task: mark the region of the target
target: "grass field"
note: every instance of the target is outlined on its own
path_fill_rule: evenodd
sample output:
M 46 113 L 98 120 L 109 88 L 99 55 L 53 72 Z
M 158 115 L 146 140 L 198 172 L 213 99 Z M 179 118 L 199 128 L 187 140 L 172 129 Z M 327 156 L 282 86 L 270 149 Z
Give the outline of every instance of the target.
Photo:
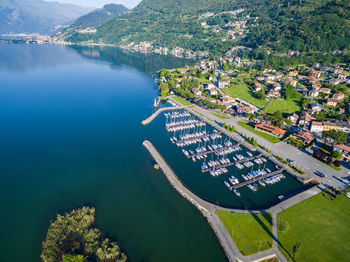
M 264 110 L 264 112 L 271 114 L 276 113 L 274 112 L 279 111 L 282 113 L 291 113 L 295 112 L 300 111 L 301 108 L 299 104 L 299 100 L 278 100 L 272 99 L 267 105 Z
M 281 244 L 279 248 L 286 258 L 292 261 L 293 251 L 293 247 L 299 242 L 300 246 L 295 254 L 294 261 L 350 261 L 350 200 L 343 195 L 332 201 L 319 194 L 299 204 L 284 211 L 278 215 L 279 232 L 278 236 Z
M 242 250 L 244 255 L 249 255 L 271 248 L 272 244 L 272 240 L 271 235 L 272 235 L 271 216 L 270 214 L 261 214 L 257 215 L 249 214 L 236 214 L 219 210 L 218 209 L 217 214 L 224 224 L 226 228 L 236 244 L 239 250 Z
M 238 125 L 239 125 L 252 132 L 273 143 L 277 143 L 282 141 L 279 138 L 272 135 L 267 134 L 267 133 L 256 130 L 251 126 L 244 122 L 240 121 L 238 121 Z
M 173 99 L 174 99 L 180 103 L 187 106 L 192 104 L 190 103 L 183 98 L 175 95 L 174 94 Z
M 268 100 L 260 100 L 254 97 L 253 95 L 253 91 L 247 84 L 243 83 L 236 85 L 235 86 L 224 89 L 223 90 L 225 93 L 234 98 L 238 98 L 238 97 L 258 107 L 262 107 L 266 102 Z
M 210 113 L 213 115 L 221 119 L 226 120 L 231 118 L 223 115 L 222 115 L 214 113 Z

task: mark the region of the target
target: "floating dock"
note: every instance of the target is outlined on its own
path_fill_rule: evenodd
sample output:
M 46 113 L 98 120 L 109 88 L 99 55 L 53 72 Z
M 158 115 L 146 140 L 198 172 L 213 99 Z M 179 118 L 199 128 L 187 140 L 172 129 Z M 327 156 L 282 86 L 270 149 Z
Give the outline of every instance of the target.
M 258 181 L 263 179 L 268 178 L 281 173 L 286 170 L 283 168 L 281 168 L 277 170 L 266 174 L 261 176 L 254 177 L 254 178 L 237 184 L 230 187 L 228 188 L 231 190 L 239 188 L 253 183 L 258 182 Z

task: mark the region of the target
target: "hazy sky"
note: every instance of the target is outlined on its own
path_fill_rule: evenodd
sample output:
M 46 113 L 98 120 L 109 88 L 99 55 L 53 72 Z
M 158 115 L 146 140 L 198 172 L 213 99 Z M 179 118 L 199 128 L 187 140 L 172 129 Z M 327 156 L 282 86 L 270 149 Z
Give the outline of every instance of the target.
M 63 3 L 69 3 L 86 6 L 93 7 L 101 7 L 106 4 L 111 3 L 122 4 L 129 8 L 131 8 L 137 5 L 142 0 L 45 0 L 48 1 L 55 1 Z

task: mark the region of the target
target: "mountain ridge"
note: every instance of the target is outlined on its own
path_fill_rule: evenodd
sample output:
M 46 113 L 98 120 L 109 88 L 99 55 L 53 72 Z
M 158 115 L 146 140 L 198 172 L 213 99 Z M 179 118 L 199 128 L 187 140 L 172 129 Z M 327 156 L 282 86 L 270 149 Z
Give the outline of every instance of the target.
M 40 0 L 0 0 L 0 33 L 50 33 L 56 27 L 62 25 L 67 25 L 74 21 L 77 18 L 91 11 L 93 8 L 86 7 L 70 4 L 62 4 L 58 2 L 48 2 Z
M 326 52 L 338 49 L 349 49 L 350 37 L 350 11 L 349 4 L 344 0 L 248 0 L 241 1 L 215 0 L 177 0 L 143 0 L 139 5 L 130 11 L 98 27 L 96 31 L 89 34 L 75 34 L 68 38 L 68 41 L 78 43 L 101 43 L 122 46 L 132 49 L 144 49 L 150 46 L 155 50 L 182 48 L 186 50 L 203 51 L 218 55 L 228 52 L 237 45 L 242 45 L 253 48 L 263 47 L 281 52 L 285 52 L 289 50 Z

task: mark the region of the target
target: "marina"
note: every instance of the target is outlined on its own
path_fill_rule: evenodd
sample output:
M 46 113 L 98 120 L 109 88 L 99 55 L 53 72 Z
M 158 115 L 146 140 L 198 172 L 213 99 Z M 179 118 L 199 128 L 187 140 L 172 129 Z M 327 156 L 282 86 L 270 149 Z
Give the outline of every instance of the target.
M 281 183 L 286 177 L 285 169 L 275 164 L 272 164 L 268 159 L 270 155 L 252 152 L 235 141 L 224 135 L 217 130 L 208 125 L 202 120 L 184 110 L 170 111 L 164 113 L 165 121 L 165 128 L 166 132 L 171 134 L 169 139 L 171 143 L 180 149 L 182 156 L 192 161 L 197 167 L 199 164 L 199 170 L 204 176 L 207 174 L 221 182 L 224 187 L 220 190 L 226 190 L 233 192 L 232 196 L 238 198 L 242 197 L 249 192 L 255 194 L 259 191 L 269 191 L 275 185 Z M 245 188 L 249 189 L 246 192 Z

